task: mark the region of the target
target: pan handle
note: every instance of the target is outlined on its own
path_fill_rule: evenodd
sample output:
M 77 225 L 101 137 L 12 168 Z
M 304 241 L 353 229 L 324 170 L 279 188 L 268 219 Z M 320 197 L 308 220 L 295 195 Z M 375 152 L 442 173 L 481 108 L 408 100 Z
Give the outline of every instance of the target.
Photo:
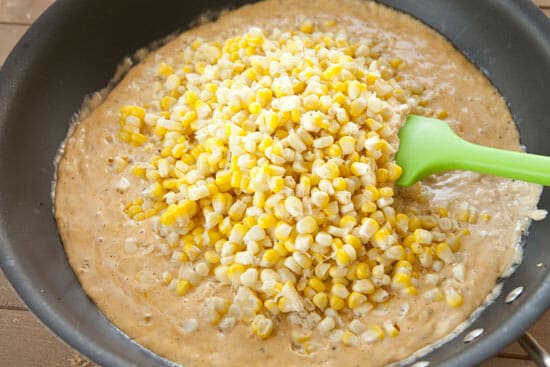
M 518 341 L 521 346 L 525 351 L 531 358 L 539 367 L 550 367 L 550 355 L 536 340 L 530 333 L 527 332 L 519 338 Z

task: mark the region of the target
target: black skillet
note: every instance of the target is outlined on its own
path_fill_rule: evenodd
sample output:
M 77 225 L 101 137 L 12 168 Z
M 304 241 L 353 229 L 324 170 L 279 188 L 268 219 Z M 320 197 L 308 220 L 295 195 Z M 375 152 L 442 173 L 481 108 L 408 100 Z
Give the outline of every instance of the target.
M 58 0 L 36 22 L 23 37 L 5 63 L 0 75 L 0 265 L 22 299 L 43 322 L 69 344 L 97 363 L 106 366 L 167 366 L 172 364 L 137 345 L 110 324 L 83 292 L 66 260 L 53 218 L 50 191 L 54 171 L 53 160 L 73 115 L 86 95 L 105 86 L 124 57 L 166 35 L 186 28 L 191 20 L 206 9 L 238 5 L 248 1 L 122 0 Z M 523 142 L 531 153 L 550 155 L 550 116 L 550 23 L 530 0 L 382 0 L 381 2 L 414 15 L 447 36 L 462 52 L 483 70 L 505 97 L 518 124 Z M 546 240 L 550 237 L 550 226 L 547 220 L 533 224 L 526 244 L 526 253 L 523 263 L 510 279 L 505 280 L 502 295 L 463 333 L 423 358 L 432 365 L 451 366 L 472 366 L 489 357 L 517 338 L 550 307 L 550 250 Z M 511 304 L 504 303 L 505 295 L 518 286 L 524 286 L 523 294 Z M 466 333 L 482 327 L 484 333 L 469 343 L 462 341 Z M 546 189 L 539 205 L 550 209 L 550 195 Z

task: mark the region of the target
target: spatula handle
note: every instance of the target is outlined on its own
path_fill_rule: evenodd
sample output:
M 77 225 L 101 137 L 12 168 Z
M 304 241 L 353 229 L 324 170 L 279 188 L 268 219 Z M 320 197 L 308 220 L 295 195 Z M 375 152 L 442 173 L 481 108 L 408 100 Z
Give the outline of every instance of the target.
M 462 169 L 475 171 L 481 173 L 505 177 L 541 184 L 546 186 L 550 186 L 550 157 L 518 152 L 497 149 L 473 144 L 460 139 L 460 142 L 455 150 L 456 154 L 454 161 L 455 169 Z

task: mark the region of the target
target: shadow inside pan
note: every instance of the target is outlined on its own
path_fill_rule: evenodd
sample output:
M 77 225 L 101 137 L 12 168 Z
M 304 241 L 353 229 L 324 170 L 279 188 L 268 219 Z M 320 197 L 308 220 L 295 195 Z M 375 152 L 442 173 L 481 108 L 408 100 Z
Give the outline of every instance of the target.
M 105 86 L 124 57 L 162 37 L 184 27 L 197 15 L 208 8 L 242 4 L 247 1 L 209 1 L 193 2 L 170 0 L 153 3 L 145 0 L 79 1 L 59 0 L 31 27 L 6 62 L 0 74 L 0 244 L 0 262 L 4 271 L 24 301 L 47 325 L 71 345 L 95 361 L 106 366 L 165 366 L 171 364 L 132 342 L 109 323 L 83 292 L 66 260 L 53 218 L 50 194 L 54 157 L 72 118 L 85 96 Z M 529 0 L 472 0 L 456 1 L 422 0 L 413 1 L 387 0 L 381 2 L 410 13 L 440 31 L 482 69 L 506 98 L 520 130 L 522 141 L 532 153 L 550 155 L 550 122 L 548 117 L 548 98 L 544 86 L 550 86 L 550 24 Z M 550 253 L 545 242 L 550 236 L 549 219 L 532 225 L 524 262 L 512 277 L 505 281 L 503 294 L 466 332 L 424 358 L 433 365 L 452 366 L 471 366 L 495 353 L 518 336 L 550 306 L 550 277 L 546 264 L 550 264 Z M 504 295 L 520 285 L 525 290 L 518 300 L 510 304 L 503 303 Z M 463 342 L 464 335 L 482 327 L 484 332 L 467 344 Z M 546 189 L 539 205 L 549 209 L 550 198 Z

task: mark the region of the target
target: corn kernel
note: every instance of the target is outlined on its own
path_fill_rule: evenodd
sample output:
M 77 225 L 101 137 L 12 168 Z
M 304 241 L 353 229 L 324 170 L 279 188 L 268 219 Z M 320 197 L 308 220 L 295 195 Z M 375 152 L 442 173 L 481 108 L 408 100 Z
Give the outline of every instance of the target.
M 260 103 L 258 102 L 252 102 L 248 107 L 249 112 L 252 114 L 259 114 L 261 111 L 262 107 Z
M 304 22 L 300 27 L 300 31 L 306 33 L 312 33 L 314 28 L 312 22 Z
M 444 289 L 445 299 L 447 303 L 451 306 L 456 308 L 461 306 L 463 302 L 463 298 L 462 297 L 455 289 L 451 287 L 448 287 Z
M 383 323 L 383 328 L 386 334 L 391 337 L 395 337 L 399 335 L 400 331 L 399 326 L 393 322 L 389 320 L 388 320 Z
M 329 300 L 330 306 L 333 309 L 337 311 L 338 311 L 344 308 L 346 304 L 346 302 L 341 298 L 335 295 L 331 295 Z
M 384 330 L 378 325 L 373 325 L 368 328 L 366 332 L 361 335 L 361 336 L 366 342 L 370 344 L 384 339 L 385 335 Z
M 351 260 L 349 254 L 343 249 L 338 249 L 336 252 L 335 257 L 336 261 L 339 266 L 347 266 L 350 262 Z
M 217 252 L 213 251 L 207 251 L 206 253 L 205 251 L 204 257 L 207 262 L 211 264 L 218 264 L 220 261 L 220 256 Z
M 366 296 L 360 293 L 356 292 L 352 292 L 348 297 L 347 302 L 349 308 L 354 309 L 358 308 L 361 305 L 367 302 L 367 300 L 368 300 Z
M 328 296 L 327 294 L 323 292 L 319 292 L 314 296 L 312 301 L 315 306 L 321 310 L 324 310 L 328 305 Z
M 273 328 L 273 324 L 272 320 L 267 318 L 260 314 L 261 315 L 256 315 L 252 321 L 251 325 L 251 329 L 254 335 L 255 335 L 261 339 L 266 339 L 271 335 Z
M 176 295 L 180 296 L 180 297 L 185 295 L 188 291 L 191 285 L 189 281 L 185 280 L 179 280 L 176 285 L 175 290 Z

